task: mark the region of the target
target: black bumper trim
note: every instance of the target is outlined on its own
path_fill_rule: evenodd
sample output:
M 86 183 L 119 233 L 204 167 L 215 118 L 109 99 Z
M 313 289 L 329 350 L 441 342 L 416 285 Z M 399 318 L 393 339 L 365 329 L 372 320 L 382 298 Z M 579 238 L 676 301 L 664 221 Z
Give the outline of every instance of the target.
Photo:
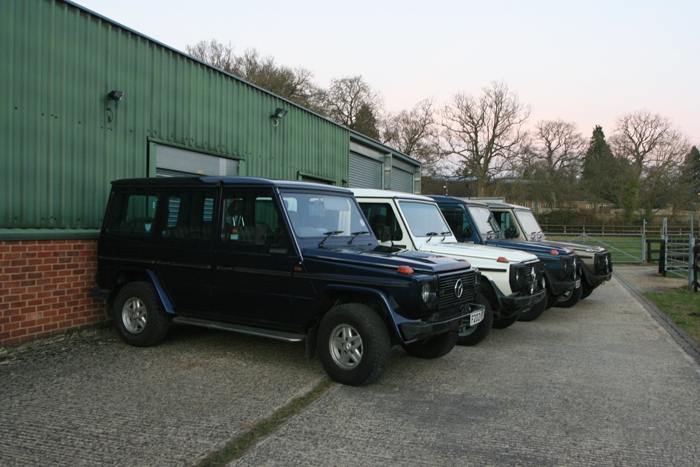
M 504 297 L 498 297 L 501 305 L 501 318 L 509 318 L 525 310 L 530 308 L 541 301 L 546 298 L 546 290 L 541 290 L 530 296 Z
M 464 326 L 464 321 L 468 324 L 470 315 L 475 312 L 484 311 L 484 306 L 476 303 L 469 303 L 469 311 L 461 315 L 442 322 L 430 323 L 423 321 L 400 323 L 399 327 L 405 341 L 406 342 L 422 339 L 446 332 L 454 331 L 458 331 L 460 327 Z

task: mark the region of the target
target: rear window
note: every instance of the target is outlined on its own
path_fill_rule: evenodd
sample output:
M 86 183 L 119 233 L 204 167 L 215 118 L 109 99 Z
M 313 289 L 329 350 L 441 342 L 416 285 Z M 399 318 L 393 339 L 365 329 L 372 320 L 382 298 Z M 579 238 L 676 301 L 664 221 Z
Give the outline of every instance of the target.
M 112 234 L 131 236 L 144 236 L 148 235 L 152 232 L 154 225 L 155 215 L 158 203 L 158 195 L 146 193 L 141 194 L 125 193 L 115 193 L 112 203 L 112 208 L 106 221 L 107 231 Z

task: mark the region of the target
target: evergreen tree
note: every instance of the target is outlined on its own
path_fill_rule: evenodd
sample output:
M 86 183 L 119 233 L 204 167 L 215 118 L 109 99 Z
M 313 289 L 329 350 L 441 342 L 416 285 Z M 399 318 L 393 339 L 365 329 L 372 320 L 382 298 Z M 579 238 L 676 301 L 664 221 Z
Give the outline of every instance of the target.
M 690 181 L 694 188 L 700 188 L 700 150 L 694 145 L 686 156 L 684 172 L 688 175 Z
M 379 131 L 377 127 L 377 120 L 371 107 L 367 104 L 363 102 L 360 106 L 355 115 L 354 121 L 349 126 L 349 128 L 373 139 L 379 140 Z
M 621 203 L 621 196 L 622 188 L 626 182 L 629 164 L 615 157 L 605 138 L 602 126 L 596 126 L 590 139 L 589 145 L 584 158 L 581 180 L 582 188 L 591 199 L 596 202 L 605 201 L 618 205 Z

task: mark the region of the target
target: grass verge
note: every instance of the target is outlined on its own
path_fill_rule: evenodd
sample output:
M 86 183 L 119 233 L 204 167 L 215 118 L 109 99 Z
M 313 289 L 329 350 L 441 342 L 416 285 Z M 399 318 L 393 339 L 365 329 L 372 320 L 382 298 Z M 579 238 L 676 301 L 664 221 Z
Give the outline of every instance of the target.
M 331 387 L 335 383 L 326 377 L 311 391 L 304 395 L 294 399 L 288 404 L 277 411 L 270 417 L 259 422 L 253 426 L 245 433 L 232 441 L 221 449 L 209 455 L 198 463 L 196 467 L 218 467 L 227 465 L 244 454 L 251 448 L 261 439 L 275 432 L 288 420 L 299 413 L 309 405 L 315 401 Z
M 688 333 L 696 342 L 700 344 L 700 292 L 696 293 L 689 286 L 677 289 L 663 292 L 648 292 L 643 294 L 649 299 L 660 309 L 677 325 Z

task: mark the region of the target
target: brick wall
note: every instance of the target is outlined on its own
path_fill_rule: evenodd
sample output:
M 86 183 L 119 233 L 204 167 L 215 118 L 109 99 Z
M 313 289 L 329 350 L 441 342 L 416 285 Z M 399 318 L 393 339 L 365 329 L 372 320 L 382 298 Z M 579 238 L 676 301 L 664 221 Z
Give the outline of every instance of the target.
M 0 346 L 13 344 L 70 330 L 105 321 L 104 305 L 90 296 L 90 289 L 97 285 L 94 281 L 97 265 L 97 240 L 40 240 L 36 241 L 0 241 Z

